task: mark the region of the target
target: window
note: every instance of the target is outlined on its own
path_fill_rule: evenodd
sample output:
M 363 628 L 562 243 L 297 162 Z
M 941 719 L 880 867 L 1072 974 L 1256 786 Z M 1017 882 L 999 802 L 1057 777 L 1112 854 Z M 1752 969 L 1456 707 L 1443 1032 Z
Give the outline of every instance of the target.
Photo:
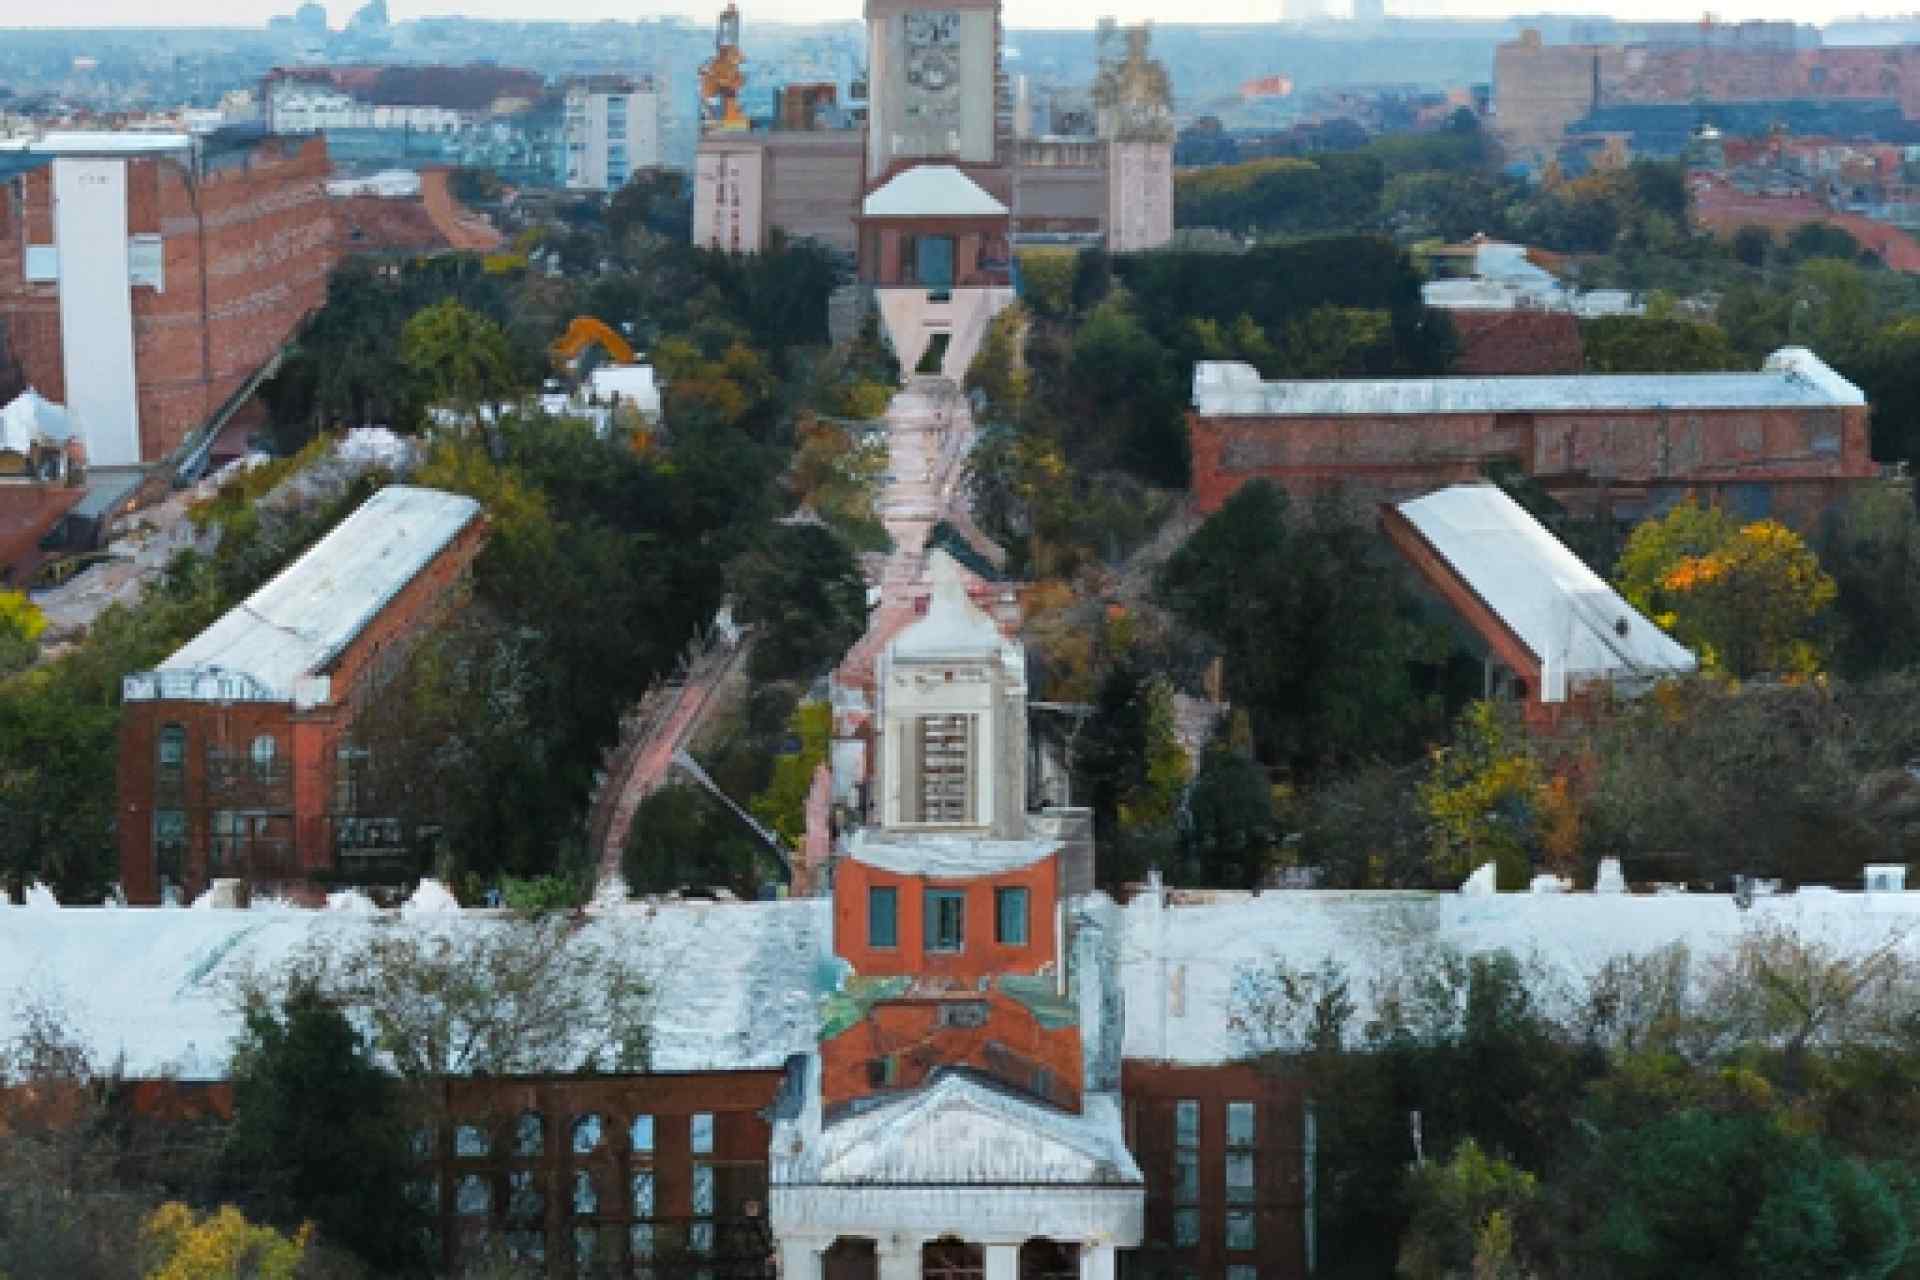
M 1226 1153 L 1225 1166 L 1227 1201 L 1231 1204 L 1252 1204 L 1255 1198 L 1255 1158 L 1252 1150 L 1231 1150 Z
M 490 1213 L 492 1197 L 490 1185 L 482 1175 L 468 1174 L 461 1177 L 456 1185 L 455 1212 L 462 1216 L 485 1216 Z
M 1258 1280 L 1258 1266 L 1244 1264 L 1236 1264 L 1228 1267 L 1226 1271 L 1226 1280 Z
M 265 781 L 272 777 L 277 753 L 277 745 L 273 736 L 264 734 L 255 737 L 251 743 L 250 756 L 255 776 L 258 780 Z
M 360 809 L 365 776 L 370 764 L 370 753 L 365 747 L 343 746 L 337 749 L 334 795 L 334 812 L 343 815 L 356 814 Z
M 869 891 L 869 946 L 891 948 L 897 946 L 897 890 L 892 887 L 871 887 Z
M 535 1173 L 530 1170 L 517 1170 L 509 1173 L 507 1216 L 526 1220 L 540 1218 L 544 1212 L 544 1197 L 535 1181 Z
M 654 1149 L 654 1117 L 649 1114 L 635 1115 L 630 1127 L 630 1140 L 632 1150 L 636 1153 L 651 1153 Z
M 632 1216 L 636 1218 L 650 1218 L 654 1215 L 655 1195 L 655 1184 L 653 1171 L 649 1169 L 635 1172 L 632 1176 L 630 1190 Z
M 210 862 L 213 870 L 224 870 L 232 860 L 240 856 L 247 836 L 251 829 L 251 823 L 248 816 L 235 811 L 219 810 L 212 814 L 212 837 L 210 845 Z
M 455 1129 L 454 1146 L 456 1158 L 482 1158 L 490 1153 L 490 1144 L 486 1130 L 478 1124 L 458 1124 Z
M 1250 1251 L 1256 1247 L 1256 1237 L 1253 1211 L 1244 1209 L 1228 1211 L 1226 1218 L 1226 1249 L 1237 1251 Z
M 1194 1150 L 1175 1151 L 1174 1176 L 1174 1200 L 1183 1205 L 1197 1203 L 1199 1196 L 1199 1169 L 1198 1152 Z
M 1236 1148 L 1253 1146 L 1255 1139 L 1255 1103 L 1248 1101 L 1232 1101 L 1227 1104 L 1227 1146 Z
M 944 1002 L 939 1007 L 938 1025 L 945 1027 L 975 1028 L 984 1027 L 988 1020 L 989 1009 L 985 1002 L 969 1000 Z
M 897 1061 L 891 1054 L 868 1060 L 868 1087 L 877 1088 L 889 1087 L 897 1083 Z
M 157 765 L 161 773 L 177 775 L 183 767 L 186 751 L 186 729 L 178 724 L 166 724 L 160 730 L 157 745 Z
M 572 1212 L 577 1216 L 592 1216 L 599 1212 L 599 1193 L 591 1172 L 587 1170 L 575 1170 L 572 1198 Z
M 178 884 L 181 880 L 186 843 L 186 816 L 184 811 L 175 809 L 158 809 L 153 814 L 153 835 L 157 874 L 161 881 Z
M 690 1120 L 690 1150 L 696 1154 L 710 1154 L 714 1148 L 714 1116 L 710 1113 L 695 1113 Z
M 1197 1147 L 1199 1143 L 1199 1104 L 1197 1100 L 1184 1099 L 1177 1101 L 1175 1110 L 1176 1146 L 1184 1148 Z
M 969 823 L 974 821 L 972 771 L 974 716 L 953 714 L 917 717 L 915 732 L 905 748 L 911 753 L 907 765 L 911 781 L 908 791 L 917 805 L 910 819 L 925 823 Z
M 574 1122 L 572 1128 L 572 1149 L 575 1154 L 589 1154 L 598 1149 L 601 1144 L 603 1136 L 603 1122 L 601 1116 L 595 1112 L 578 1117 Z
M 1199 1211 L 1195 1208 L 1182 1208 L 1174 1210 L 1174 1247 L 1179 1248 L 1190 1248 L 1197 1247 L 1199 1242 Z
M 517 1156 L 541 1156 L 544 1151 L 544 1120 L 542 1115 L 535 1111 L 524 1111 L 518 1118 L 515 1133 L 515 1149 Z
M 1028 917 L 1028 890 L 1024 888 L 1000 888 L 995 891 L 996 942 L 1005 945 L 1025 946 L 1029 940 Z
M 701 1163 L 693 1165 L 692 1176 L 691 1203 L 694 1217 L 710 1217 L 714 1212 L 714 1169 L 712 1165 Z
M 962 891 L 942 890 L 928 890 L 925 895 L 925 950 L 932 952 L 957 952 L 963 949 L 964 932 L 965 895 Z

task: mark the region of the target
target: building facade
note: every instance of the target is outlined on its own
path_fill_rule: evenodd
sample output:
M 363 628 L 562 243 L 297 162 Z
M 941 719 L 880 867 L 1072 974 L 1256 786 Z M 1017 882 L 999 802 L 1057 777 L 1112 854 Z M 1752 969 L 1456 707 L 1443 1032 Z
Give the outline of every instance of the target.
M 196 895 L 216 879 L 239 879 L 254 889 L 310 898 L 329 880 L 347 881 L 403 859 L 409 845 L 396 820 L 364 810 L 363 795 L 369 761 L 351 734 L 357 714 L 420 632 L 461 602 L 470 565 L 484 543 L 487 525 L 471 498 L 393 484 L 382 489 L 267 584 L 152 670 L 125 676 L 118 776 L 121 882 L 129 902 L 150 903 Z
M 1880 474 L 1869 452 L 1868 407 L 1861 391 L 1804 348 L 1782 348 L 1754 373 L 1407 379 L 1390 381 L 1265 382 L 1249 365 L 1206 362 L 1196 365 L 1190 425 L 1194 493 L 1203 512 L 1217 510 L 1244 482 L 1267 477 L 1300 498 L 1338 489 L 1363 502 L 1400 501 L 1449 484 L 1478 480 L 1492 463 L 1512 464 L 1575 514 L 1606 514 L 1625 522 L 1665 510 L 1690 494 L 1754 518 L 1771 515 L 1804 528 L 1855 486 Z
M 307 315 L 324 303 L 327 278 L 338 257 L 334 223 L 323 186 L 329 168 L 325 143 L 268 138 L 222 147 L 183 135 L 51 134 L 33 146 L 35 165 L 0 187 L 0 325 L 29 384 L 73 413 L 92 467 L 140 466 L 161 462 L 232 400 L 276 355 Z
M 613 191 L 623 186 L 634 172 L 661 165 L 661 98 L 651 80 L 614 76 L 591 76 L 568 83 L 565 94 L 565 186 L 572 190 Z

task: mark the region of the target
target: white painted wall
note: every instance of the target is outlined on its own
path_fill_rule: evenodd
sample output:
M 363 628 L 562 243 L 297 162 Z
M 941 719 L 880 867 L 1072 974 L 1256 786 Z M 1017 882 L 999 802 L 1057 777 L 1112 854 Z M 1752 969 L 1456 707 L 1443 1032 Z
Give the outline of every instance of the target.
M 141 461 L 132 318 L 125 160 L 59 157 L 53 167 L 55 241 L 60 261 L 60 317 L 67 407 L 82 430 L 89 463 L 94 466 L 133 465 Z

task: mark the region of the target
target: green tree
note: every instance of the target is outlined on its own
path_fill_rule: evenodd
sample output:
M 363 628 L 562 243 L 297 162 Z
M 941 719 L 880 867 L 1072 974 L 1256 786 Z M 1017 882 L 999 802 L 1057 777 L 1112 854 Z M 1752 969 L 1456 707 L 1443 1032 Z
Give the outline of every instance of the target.
M 1619 316 L 1585 320 L 1580 325 L 1587 371 L 1599 373 L 1707 372 L 1741 368 L 1748 363 L 1735 352 L 1725 332 L 1713 323 L 1676 318 L 1662 319 Z
M 1540 766 L 1527 749 L 1519 726 L 1503 707 L 1484 701 L 1471 705 L 1458 719 L 1451 744 L 1434 751 L 1428 775 L 1418 792 L 1432 831 L 1432 872 L 1442 884 L 1458 883 L 1487 861 L 1495 863 L 1499 888 L 1523 889 L 1531 876 L 1531 855 L 1538 846 L 1544 783 Z
M 1177 487 L 1186 484 L 1188 462 L 1184 411 L 1185 397 L 1184 376 L 1166 349 L 1151 335 L 1124 298 L 1112 297 L 1099 304 L 1074 336 L 1070 366 L 1082 423 L 1097 424 L 1100 435 L 1113 442 L 1111 460 L 1151 483 Z
M 1518 1280 L 1529 1273 L 1515 1253 L 1515 1223 L 1531 1210 L 1539 1192 L 1537 1178 L 1484 1151 L 1472 1137 L 1463 1139 L 1447 1162 L 1418 1166 L 1410 1173 L 1412 1212 L 1394 1275 L 1415 1280 Z
M 1218 738 L 1207 749 L 1186 796 L 1185 819 L 1181 830 L 1183 851 L 1189 865 L 1192 884 L 1237 888 L 1257 888 L 1275 858 L 1280 829 L 1275 811 L 1274 789 L 1265 772 L 1251 756 L 1249 744 L 1242 748 Z
M 636 811 L 622 863 L 623 876 L 634 893 L 706 892 L 719 887 L 745 898 L 755 897 L 770 875 L 766 853 L 755 837 L 711 795 L 693 785 L 668 785 L 649 793 Z
M 408 320 L 400 336 L 400 353 L 405 366 L 434 402 L 451 406 L 469 423 L 478 424 L 482 406 L 507 396 L 517 388 L 512 357 L 504 332 L 493 321 L 450 298 L 425 308 Z
M 235 1119 L 226 1144 L 229 1176 L 257 1217 L 290 1229 L 310 1220 L 326 1239 L 351 1250 L 383 1275 L 427 1274 L 422 1232 L 430 1225 L 427 1208 L 411 1198 L 410 1185 L 418 1171 L 407 1141 L 411 1127 L 399 1081 L 376 1064 L 371 1050 L 340 1010 L 312 985 L 292 986 L 278 1006 L 249 1008 L 233 1067 Z
M 1156 595 L 1174 615 L 1216 644 L 1224 661 L 1227 697 L 1250 715 L 1257 756 L 1269 765 L 1306 765 L 1346 761 L 1400 748 L 1419 732 L 1427 711 L 1413 690 L 1409 664 L 1430 654 L 1431 640 L 1410 619 L 1394 568 L 1382 558 L 1376 537 L 1329 499 L 1297 513 L 1282 490 L 1261 479 L 1244 486 L 1167 561 L 1157 580 Z
M 737 557 L 727 566 L 727 579 L 735 601 L 736 620 L 755 629 L 750 667 L 756 680 L 812 679 L 837 661 L 866 630 L 868 586 L 847 546 L 824 527 L 798 523 L 771 527 L 759 545 Z
M 1834 618 L 1839 633 L 1833 650 L 1836 671 L 1853 679 L 1920 665 L 1920 521 L 1909 489 L 1877 485 L 1860 488 L 1825 517 L 1818 543 L 1820 559 L 1832 574 L 1836 587 Z
M 1845 366 L 1865 354 L 1875 330 L 1873 297 L 1864 270 L 1850 262 L 1822 256 L 1802 263 L 1795 271 L 1791 283 L 1791 308 L 1788 333 L 1793 341 L 1809 347 L 1830 363 Z

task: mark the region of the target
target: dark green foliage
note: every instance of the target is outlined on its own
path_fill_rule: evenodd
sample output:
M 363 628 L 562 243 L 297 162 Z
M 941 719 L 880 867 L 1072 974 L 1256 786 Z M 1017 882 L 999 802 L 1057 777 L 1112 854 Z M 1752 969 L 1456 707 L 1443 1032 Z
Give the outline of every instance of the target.
M 1708 372 L 1749 367 L 1749 362 L 1735 353 L 1726 333 L 1713 323 L 1685 319 L 1615 316 L 1584 320 L 1580 325 L 1587 371 L 1595 373 L 1653 373 Z
M 1264 769 L 1248 754 L 1222 740 L 1208 746 L 1186 797 L 1186 814 L 1181 830 L 1181 847 L 1187 866 L 1178 882 L 1221 887 L 1254 888 L 1270 862 L 1280 833 L 1274 810 L 1272 786 Z
M 735 559 L 727 568 L 727 580 L 734 599 L 736 620 L 755 629 L 750 667 L 755 680 L 810 680 L 837 662 L 865 631 L 867 584 L 846 545 L 825 528 L 798 524 L 771 526 L 759 544 Z
M 1131 662 L 1118 661 L 1106 672 L 1097 691 L 1092 713 L 1074 743 L 1075 795 L 1093 811 L 1096 846 L 1105 849 L 1120 839 L 1120 808 L 1127 795 L 1146 784 L 1148 769 L 1147 742 L 1147 673 Z
M 1862 246 L 1846 229 L 1824 221 L 1809 221 L 1794 229 L 1788 237 L 1785 246 L 1786 255 L 1793 261 L 1803 261 L 1816 258 L 1831 258 L 1851 262 L 1858 260 L 1862 254 Z
M 746 899 L 757 896 L 762 884 L 771 882 L 775 874 L 770 854 L 745 825 L 710 794 L 694 785 L 666 785 L 645 798 L 635 814 L 621 869 L 632 892 L 643 894 L 688 891 L 699 894 L 722 888 Z
M 1169 611 L 1216 643 L 1224 660 L 1227 698 L 1250 715 L 1257 756 L 1271 766 L 1313 767 L 1409 748 L 1430 723 L 1430 711 L 1415 695 L 1409 667 L 1433 646 L 1411 620 L 1411 603 L 1374 530 L 1349 518 L 1333 499 L 1295 513 L 1283 491 L 1263 480 L 1246 485 L 1202 526 L 1163 567 L 1155 590 Z
M 1593 1195 L 1592 1218 L 1567 1243 L 1588 1275 L 1632 1280 L 1671 1276 L 1792 1278 L 1818 1276 L 1886 1277 L 1895 1273 L 1911 1248 L 1903 1177 L 1894 1180 L 1827 1147 L 1818 1137 L 1789 1132 L 1772 1116 L 1684 1111 L 1615 1136 L 1600 1146 L 1576 1189 Z
M 1729 246 L 1733 257 L 1744 266 L 1755 268 L 1763 267 L 1776 242 L 1771 231 L 1765 227 L 1752 224 L 1746 224 L 1738 228 L 1731 238 Z
M 678 242 L 690 241 L 693 198 L 692 181 L 683 170 L 660 168 L 635 171 L 624 185 L 609 198 L 605 219 L 609 236 L 615 245 L 620 245 L 637 229 Z
M 1826 514 L 1815 546 L 1823 568 L 1833 577 L 1839 590 L 1833 611 L 1838 633 L 1833 651 L 1833 666 L 1837 673 L 1855 680 L 1920 666 L 1920 527 L 1910 486 L 1902 484 L 1866 487 Z
M 251 1217 L 290 1230 L 312 1220 L 323 1240 L 345 1247 L 383 1275 L 427 1274 L 422 1240 L 430 1219 L 409 1193 L 417 1171 L 408 1139 L 412 1123 L 398 1079 L 382 1070 L 341 1012 L 309 985 L 292 988 L 279 1009 L 250 1008 L 234 1061 L 235 1119 L 226 1142 L 228 1181 Z

